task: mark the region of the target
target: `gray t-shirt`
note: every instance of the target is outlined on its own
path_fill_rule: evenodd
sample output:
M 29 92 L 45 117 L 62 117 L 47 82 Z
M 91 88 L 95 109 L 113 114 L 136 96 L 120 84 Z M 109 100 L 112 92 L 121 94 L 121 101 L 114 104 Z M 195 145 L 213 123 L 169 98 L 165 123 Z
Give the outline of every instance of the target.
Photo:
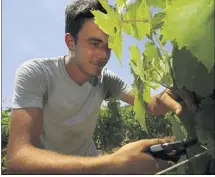
M 58 57 L 54 58 L 46 58 L 32 59 L 24 63 L 17 69 L 15 77 L 15 86 L 12 104 L 12 108 L 38 107 L 43 109 L 43 131 L 40 137 L 40 147 L 44 149 L 51 150 L 64 154 L 87 156 L 94 156 L 98 154 L 94 143 L 92 139 L 99 111 L 103 100 L 111 97 L 113 98 L 120 99 L 122 93 L 128 94 L 131 90 L 131 87 L 127 85 L 124 81 L 111 71 L 104 69 L 101 76 L 97 78 L 92 78 L 87 82 L 81 86 L 75 83 L 69 76 L 65 68 L 63 57 Z

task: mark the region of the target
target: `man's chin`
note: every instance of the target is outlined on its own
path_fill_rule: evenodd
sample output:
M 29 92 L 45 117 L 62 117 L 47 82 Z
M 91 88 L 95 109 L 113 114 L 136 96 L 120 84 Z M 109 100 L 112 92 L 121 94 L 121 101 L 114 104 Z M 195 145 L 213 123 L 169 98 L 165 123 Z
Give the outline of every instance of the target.
M 91 72 L 90 71 L 90 76 L 95 77 L 97 77 L 101 75 L 103 68 L 101 68 L 96 70 L 95 70 Z
M 93 77 L 97 77 L 101 76 L 101 71 L 96 72 L 90 73 L 90 76 Z

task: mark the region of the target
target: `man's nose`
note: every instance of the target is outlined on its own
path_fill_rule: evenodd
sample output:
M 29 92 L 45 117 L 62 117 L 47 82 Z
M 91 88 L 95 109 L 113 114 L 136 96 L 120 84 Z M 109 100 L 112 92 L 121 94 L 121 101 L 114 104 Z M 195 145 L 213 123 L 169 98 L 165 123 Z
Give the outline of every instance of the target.
M 103 62 L 107 62 L 109 60 L 110 56 L 110 49 L 104 49 L 100 51 L 98 55 L 99 57 L 98 56 L 99 59 L 105 61 Z

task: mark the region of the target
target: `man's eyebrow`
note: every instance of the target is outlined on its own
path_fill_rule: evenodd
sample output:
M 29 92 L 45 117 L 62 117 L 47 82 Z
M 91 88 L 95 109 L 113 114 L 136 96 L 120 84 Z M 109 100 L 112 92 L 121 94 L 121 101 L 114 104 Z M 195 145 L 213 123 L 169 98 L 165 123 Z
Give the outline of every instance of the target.
M 88 41 L 94 41 L 104 43 L 104 41 L 98 38 L 94 37 L 90 37 L 89 36 Z

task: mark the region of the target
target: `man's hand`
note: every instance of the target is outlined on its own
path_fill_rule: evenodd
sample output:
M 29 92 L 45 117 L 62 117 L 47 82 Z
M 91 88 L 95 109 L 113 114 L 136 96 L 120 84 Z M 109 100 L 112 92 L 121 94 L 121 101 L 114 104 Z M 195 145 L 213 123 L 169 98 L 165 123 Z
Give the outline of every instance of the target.
M 147 109 L 148 113 L 152 114 L 153 115 L 163 115 L 170 111 L 172 111 L 178 115 L 182 112 L 182 105 L 178 103 L 175 99 L 176 99 L 176 97 L 171 90 L 167 89 L 162 93 L 154 96 L 153 96 L 151 101 L 152 102 L 147 105 Z
M 158 94 L 154 96 L 152 96 L 151 102 L 147 104 L 146 105 L 146 109 L 148 114 L 155 115 L 163 115 L 170 111 L 172 111 L 178 115 L 182 112 L 182 107 L 176 100 L 176 94 L 171 91 L 172 90 L 167 89 L 162 93 Z M 123 101 L 131 105 L 134 105 L 135 96 L 136 95 L 132 92 L 128 94 L 124 94 L 121 99 Z
M 158 159 L 153 158 L 150 154 L 144 153 L 144 150 L 152 145 L 161 143 L 165 143 L 169 141 L 171 139 L 153 139 L 149 140 L 141 140 L 134 142 L 128 144 L 120 148 L 119 150 L 112 154 L 112 158 L 114 162 L 114 165 L 112 165 L 114 175 L 115 174 L 153 174 L 169 167 L 169 162 Z

